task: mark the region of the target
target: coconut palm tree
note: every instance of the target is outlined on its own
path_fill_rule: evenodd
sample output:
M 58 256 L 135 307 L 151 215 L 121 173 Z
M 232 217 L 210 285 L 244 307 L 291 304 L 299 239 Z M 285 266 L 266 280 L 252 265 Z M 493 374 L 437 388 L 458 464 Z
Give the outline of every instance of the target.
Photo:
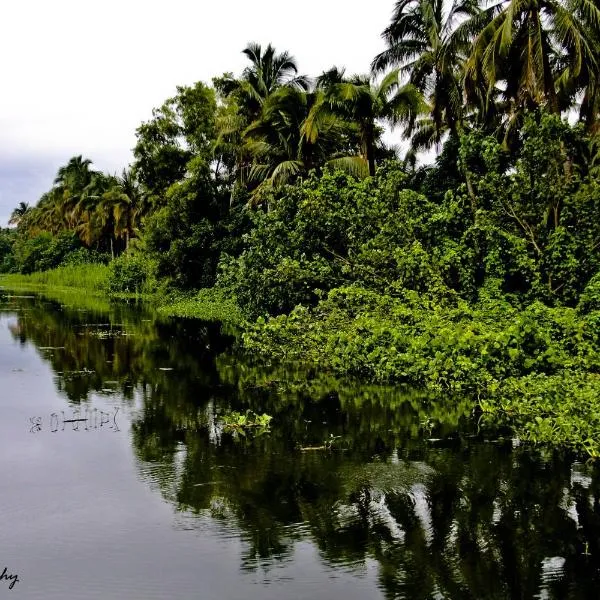
M 100 243 L 105 234 L 102 219 L 100 218 L 99 209 L 103 196 L 112 186 L 115 178 L 102 173 L 94 172 L 85 188 L 81 189 L 77 195 L 77 202 L 73 210 L 72 216 L 74 224 L 73 228 L 76 232 L 84 244 L 89 248 Z
M 318 138 L 323 125 L 333 116 L 342 119 L 356 128 L 359 146 L 358 156 L 361 161 L 353 161 L 363 175 L 375 175 L 375 147 L 382 132 L 378 122 L 385 121 L 393 126 L 403 122 L 410 131 L 418 116 L 423 113 L 426 107 L 422 96 L 413 84 L 400 85 L 399 69 L 391 71 L 378 83 L 365 76 L 356 76 L 346 79 L 343 70 L 334 68 L 320 75 L 317 81 L 318 96 L 303 126 L 303 132 L 307 140 L 314 143 Z M 334 161 L 337 166 L 351 165 L 348 157 Z
M 564 110 L 571 107 L 574 99 L 582 98 L 579 107 L 579 118 L 589 133 L 596 134 L 600 132 L 600 59 L 596 52 L 595 61 L 582 61 L 577 76 L 563 61 L 562 70 L 557 81 L 557 91 L 560 108 Z M 588 27 L 589 43 L 594 50 L 600 48 L 600 34 L 597 27 Z
M 464 62 L 469 50 L 472 33 L 480 24 L 480 12 L 478 0 L 454 0 L 447 6 L 445 0 L 397 0 L 391 23 L 382 36 L 388 48 L 375 57 L 371 67 L 375 73 L 381 73 L 391 67 L 399 67 L 401 75 L 407 75 L 410 83 L 423 94 L 428 105 L 430 114 L 428 123 L 432 130 L 431 143 L 439 143 L 445 131 L 455 132 L 460 129 L 464 115 L 464 104 L 462 79 Z
M 544 105 L 552 112 L 559 113 L 572 103 L 580 78 L 596 81 L 599 67 L 597 39 L 600 28 L 600 11 L 595 0 L 502 0 L 484 11 L 488 21 L 476 37 L 466 66 L 467 80 L 484 83 L 488 96 L 496 92 L 500 83 L 503 95 L 512 105 L 512 113 Z M 571 91 L 561 101 L 559 89 Z
M 103 222 L 112 224 L 111 239 L 111 251 L 114 255 L 113 240 L 124 239 L 124 249 L 128 250 L 130 239 L 136 235 L 142 217 L 148 209 L 140 186 L 132 170 L 123 169 L 121 176 L 112 178 L 109 189 L 103 193 L 98 209 L 102 216 Z
M 272 93 L 262 106 L 260 117 L 251 124 L 243 133 L 244 152 L 251 159 L 248 180 L 252 190 L 252 202 L 260 200 L 262 191 L 269 188 L 277 188 L 289 182 L 296 177 L 307 173 L 310 168 L 316 166 L 318 144 L 306 143 L 301 134 L 302 125 L 308 114 L 310 100 L 310 96 L 300 90 L 290 87 L 282 87 Z
M 20 202 L 18 206 L 14 209 L 8 222 L 9 225 L 14 225 L 18 227 L 24 218 L 30 213 L 32 209 L 27 202 Z
M 278 54 L 270 43 L 264 50 L 260 44 L 250 43 L 242 52 L 248 58 L 251 64 L 244 69 L 241 79 L 241 87 L 242 95 L 246 97 L 248 107 L 253 112 L 258 112 L 268 97 L 279 88 L 284 86 L 306 91 L 308 87 L 308 81 L 306 77 L 298 76 L 298 69 L 295 59 L 286 51 Z
M 79 224 L 78 220 L 83 206 L 89 204 L 89 187 L 101 177 L 101 173 L 90 169 L 92 161 L 79 155 L 71 158 L 67 164 L 59 168 L 54 183 L 54 187 L 44 199 L 44 211 L 49 219 L 50 212 L 54 213 L 51 221 L 63 221 L 63 228 L 75 230 Z
M 250 138 L 255 142 L 262 137 L 266 123 L 281 107 L 285 95 L 281 95 L 270 103 L 269 98 L 280 89 L 285 88 L 298 92 L 307 91 L 309 83 L 306 77 L 298 76 L 298 69 L 295 59 L 287 52 L 278 53 L 270 43 L 265 49 L 258 43 L 251 43 L 242 51 L 250 62 L 238 80 L 229 73 L 214 80 L 215 87 L 225 101 L 220 108 L 217 123 L 218 134 L 215 153 L 225 152 L 234 159 L 230 177 L 234 182 L 232 193 L 232 201 L 238 186 L 246 184 L 251 179 L 256 179 L 258 171 L 252 169 L 257 154 L 266 154 L 253 143 L 248 144 Z M 265 164 L 261 159 L 260 164 Z
M 90 168 L 92 161 L 84 158 L 80 155 L 71 158 L 67 164 L 59 168 L 54 183 L 56 187 L 70 188 L 74 190 L 80 190 L 84 188 L 90 183 L 93 173 Z
M 57 188 L 53 188 L 42 195 L 37 204 L 26 217 L 22 224 L 28 233 L 36 233 L 42 231 L 47 231 L 53 233 L 57 233 L 64 229 L 68 229 L 70 226 L 71 207 L 67 207 L 62 201 L 63 197 L 62 191 Z

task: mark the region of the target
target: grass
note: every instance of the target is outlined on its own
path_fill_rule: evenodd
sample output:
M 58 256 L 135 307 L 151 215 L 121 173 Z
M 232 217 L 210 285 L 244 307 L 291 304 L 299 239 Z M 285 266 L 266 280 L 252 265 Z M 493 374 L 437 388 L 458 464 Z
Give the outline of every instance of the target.
M 159 314 L 184 318 L 191 318 L 209 321 L 218 321 L 229 325 L 238 326 L 244 324 L 244 317 L 234 298 L 225 295 L 222 291 L 214 288 L 200 290 L 195 296 L 175 300 L 158 307 Z
M 38 291 L 61 302 L 78 305 L 87 306 L 92 298 L 104 300 L 113 299 L 119 300 L 134 299 L 153 303 L 157 307 L 159 314 L 164 316 L 216 321 L 235 327 L 239 326 L 244 322 L 244 318 L 234 299 L 225 295 L 222 291 L 215 289 L 205 289 L 192 296 L 172 298 L 165 294 L 129 294 L 108 292 L 108 281 L 110 270 L 109 266 L 98 264 L 63 266 L 52 270 L 25 275 L 21 274 L 10 274 L 0 275 L 0 286 L 11 290 Z
M 12 289 L 18 288 L 32 290 L 46 287 L 56 289 L 79 289 L 97 293 L 105 292 L 109 274 L 109 267 L 101 264 L 62 266 L 52 270 L 24 275 L 20 274 L 4 274 L 0 276 L 0 285 Z

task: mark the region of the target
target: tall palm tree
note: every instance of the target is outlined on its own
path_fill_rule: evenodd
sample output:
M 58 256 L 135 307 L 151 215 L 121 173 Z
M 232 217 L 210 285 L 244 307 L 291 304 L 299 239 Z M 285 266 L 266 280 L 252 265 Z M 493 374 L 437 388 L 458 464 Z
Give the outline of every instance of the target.
M 585 125 L 588 132 L 597 135 L 600 131 L 600 73 L 587 74 L 587 80 L 583 86 L 583 97 L 580 106 L 580 119 Z
M 404 122 L 410 130 L 418 116 L 424 112 L 425 106 L 422 96 L 413 84 L 400 85 L 399 70 L 394 70 L 389 73 L 378 83 L 365 76 L 355 76 L 346 80 L 343 70 L 334 68 L 320 76 L 317 81 L 318 96 L 303 127 L 304 134 L 308 140 L 314 142 L 318 137 L 324 118 L 335 116 L 345 120 L 356 127 L 359 144 L 359 156 L 363 163 L 362 172 L 371 175 L 375 175 L 375 153 L 377 141 L 381 133 L 378 121 L 385 121 L 393 126 Z M 342 166 L 342 161 L 338 161 L 337 165 Z
M 598 27 L 587 25 L 588 42 L 596 51 L 595 61 L 582 61 L 577 75 L 573 74 L 573 69 L 568 67 L 567 61 L 562 61 L 562 71 L 557 81 L 557 90 L 560 106 L 563 110 L 572 106 L 574 98 L 580 97 L 581 101 L 579 105 L 579 117 L 589 133 L 596 134 L 600 132 L 600 60 L 597 49 L 600 48 L 600 32 Z
M 80 155 L 71 158 L 67 164 L 59 168 L 57 175 L 54 181 L 55 186 L 62 187 L 67 187 L 79 190 L 83 189 L 90 183 L 93 173 L 90 168 L 92 161 L 84 158 Z
M 27 202 L 20 202 L 18 206 L 13 210 L 10 218 L 7 224 L 18 226 L 26 216 L 30 213 L 32 209 Z
M 281 148 L 274 152 L 280 156 L 274 161 L 267 156 L 284 140 L 287 134 L 279 132 L 277 144 L 269 150 L 260 141 L 267 142 L 264 138 L 267 122 L 287 110 L 297 114 L 297 107 L 292 108 L 290 104 L 292 100 L 303 102 L 299 94 L 307 90 L 310 85 L 306 77 L 298 76 L 298 69 L 295 59 L 287 52 L 278 53 L 270 43 L 265 49 L 259 44 L 251 43 L 242 51 L 250 62 L 238 80 L 230 74 L 214 80 L 217 90 L 225 101 L 220 108 L 217 120 L 218 136 L 216 146 L 216 153 L 225 152 L 233 158 L 233 163 L 231 177 L 235 183 L 232 190 L 232 202 L 237 187 L 259 177 L 259 173 L 265 174 L 269 169 L 268 165 L 281 162 Z M 280 90 L 289 90 L 287 97 L 285 91 L 270 102 L 271 96 Z M 288 149 L 283 152 L 290 160 L 294 154 Z M 273 139 L 267 143 L 272 146 Z M 262 167 L 252 169 L 258 165 Z M 291 162 L 288 167 L 292 168 Z
M 30 234 L 42 231 L 47 231 L 53 233 L 58 233 L 62 230 L 71 228 L 71 221 L 72 207 L 66 205 L 63 201 L 63 191 L 55 187 L 43 194 L 37 204 L 31 211 L 23 223 L 26 229 Z
M 72 215 L 74 223 L 74 229 L 82 241 L 88 248 L 98 244 L 103 239 L 104 231 L 103 224 L 98 211 L 103 195 L 110 189 L 113 184 L 114 178 L 103 174 L 103 173 L 94 172 L 91 176 L 89 182 L 77 195 L 77 202 L 74 207 Z
M 247 100 L 249 107 L 257 112 L 271 94 L 279 88 L 285 86 L 303 90 L 308 89 L 308 82 L 306 78 L 298 75 L 298 69 L 295 59 L 286 51 L 278 54 L 270 43 L 264 50 L 260 44 L 250 43 L 242 52 L 248 58 L 251 64 L 244 69 L 241 79 L 241 89 Z
M 108 233 L 111 237 L 111 251 L 114 255 L 113 240 L 124 239 L 124 250 L 128 249 L 130 241 L 137 233 L 141 218 L 148 209 L 140 186 L 132 170 L 123 169 L 121 176 L 112 178 L 109 188 L 102 196 L 98 209 L 105 224 L 110 223 L 112 230 Z
M 253 187 L 252 201 L 260 200 L 262 191 L 267 188 L 277 188 L 306 173 L 312 168 L 322 165 L 328 153 L 328 145 L 331 145 L 331 137 L 337 134 L 333 125 L 327 135 L 325 131 L 319 140 L 309 141 L 302 134 L 302 127 L 308 115 L 314 96 L 297 89 L 289 87 L 282 87 L 272 93 L 263 105 L 260 117 L 244 131 L 243 136 L 245 151 L 251 160 L 248 182 Z
M 583 75 L 597 74 L 599 65 L 597 40 L 600 29 L 600 11 L 595 0 L 502 0 L 484 11 L 488 21 L 476 37 L 466 66 L 467 78 L 472 82 L 482 82 L 487 89 L 488 96 L 496 92 L 498 84 L 502 84 L 503 96 L 512 103 L 512 113 L 544 105 L 555 114 L 568 107 L 561 103 L 558 88 L 567 89 Z
M 464 115 L 462 68 L 469 49 L 473 29 L 479 24 L 480 12 L 478 0 L 454 0 L 447 6 L 446 0 L 397 0 L 393 14 L 392 22 L 382 35 L 388 47 L 373 60 L 372 69 L 378 74 L 391 67 L 400 67 L 400 73 L 408 75 L 409 81 L 424 95 L 430 109 L 429 126 L 432 131 L 429 143 L 439 143 L 445 131 L 455 132 L 460 129 Z
M 79 155 L 71 158 L 67 164 L 59 168 L 51 192 L 46 199 L 46 211 L 50 208 L 50 204 L 55 203 L 55 212 L 61 213 L 65 228 L 74 230 L 78 225 L 78 216 L 83 205 L 88 203 L 89 187 L 101 174 L 89 168 L 93 162 Z

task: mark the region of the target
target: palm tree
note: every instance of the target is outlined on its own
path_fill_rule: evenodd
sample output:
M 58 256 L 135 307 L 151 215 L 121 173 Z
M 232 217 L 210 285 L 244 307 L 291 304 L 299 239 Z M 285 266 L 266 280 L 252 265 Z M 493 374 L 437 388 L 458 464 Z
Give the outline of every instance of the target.
M 431 130 L 428 143 L 439 143 L 446 130 L 453 133 L 460 129 L 464 115 L 462 68 L 469 49 L 472 32 L 480 23 L 480 12 L 477 0 L 453 0 L 447 9 L 445 0 L 397 0 L 391 24 L 384 32 L 383 37 L 388 47 L 373 60 L 372 67 L 375 73 L 380 73 L 392 66 L 400 67 L 400 74 L 407 74 L 411 84 L 424 95 L 429 107 L 430 114 L 428 126 Z
M 232 158 L 231 178 L 234 182 L 232 190 L 232 202 L 237 187 L 250 181 L 260 179 L 262 173 L 264 179 L 270 179 L 263 167 L 269 163 L 278 163 L 279 158 L 274 159 L 267 157 L 273 150 L 281 157 L 282 148 L 267 150 L 267 146 L 273 143 L 272 139 L 267 141 L 264 137 L 267 121 L 288 110 L 295 114 L 298 107 L 291 109 L 290 99 L 304 103 L 299 94 L 308 89 L 308 79 L 297 75 L 298 69 L 294 58 L 287 52 L 278 53 L 270 43 L 264 50 L 260 44 L 250 43 L 242 52 L 251 61 L 238 80 L 229 74 L 214 80 L 218 92 L 225 101 L 221 105 L 217 121 L 218 136 L 215 151 L 217 155 L 225 154 Z M 279 139 L 275 146 L 280 145 L 290 132 L 273 133 Z M 290 95 L 285 100 L 286 92 L 282 93 L 270 102 L 270 98 L 280 90 L 290 90 Z M 294 154 L 289 148 L 282 153 L 288 158 L 293 158 Z M 262 166 L 253 169 L 258 163 Z
M 502 83 L 503 97 L 512 104 L 512 113 L 544 105 L 552 112 L 558 113 L 567 108 L 568 101 L 561 101 L 557 88 L 564 90 L 571 88 L 571 93 L 566 96 L 572 100 L 577 85 L 576 81 L 582 77 L 596 81 L 598 70 L 598 53 L 596 41 L 600 30 L 600 12 L 594 0 L 502 0 L 485 11 L 487 24 L 477 35 L 466 66 L 467 78 L 472 82 L 484 84 L 488 97 L 498 89 L 498 84 Z
M 128 249 L 130 240 L 137 232 L 142 217 L 147 210 L 141 188 L 132 170 L 123 169 L 121 176 L 112 178 L 109 189 L 103 193 L 99 208 L 104 223 L 112 224 L 112 230 L 109 234 L 111 238 L 111 251 L 114 255 L 113 239 L 122 239 L 126 250 Z
M 57 175 L 54 181 L 55 186 L 64 188 L 67 187 L 73 189 L 80 190 L 84 188 L 90 183 L 93 172 L 90 168 L 92 161 L 84 158 L 80 155 L 71 158 L 67 164 L 59 168 Z
M 246 97 L 248 109 L 256 114 L 269 96 L 279 88 L 284 86 L 306 91 L 309 83 L 305 77 L 297 75 L 298 71 L 295 59 L 286 51 L 278 54 L 270 43 L 264 50 L 260 44 L 250 43 L 242 52 L 248 58 L 251 64 L 243 70 L 241 81 L 241 94 Z
M 245 154 L 250 158 L 249 183 L 252 189 L 251 202 L 256 203 L 262 201 L 262 192 L 267 189 L 278 188 L 299 177 L 305 176 L 313 169 L 321 169 L 325 164 L 333 162 L 332 158 L 340 155 L 341 148 L 348 151 L 356 136 L 353 125 L 345 121 L 331 111 L 319 110 L 316 114 L 313 109 L 324 93 L 320 91 L 305 92 L 295 88 L 286 86 L 280 88 L 270 95 L 263 105 L 260 117 L 243 132 Z
M 18 206 L 14 209 L 8 222 L 9 225 L 14 225 L 18 227 L 24 218 L 30 213 L 32 209 L 27 202 L 20 202 Z
M 31 211 L 22 223 L 30 234 L 42 231 L 47 231 L 53 233 L 59 233 L 62 229 L 70 229 L 72 208 L 64 203 L 62 190 L 55 187 L 43 194 L 37 204 Z
M 260 116 L 243 133 L 244 152 L 251 159 L 248 180 L 253 190 L 251 199 L 255 202 L 261 198 L 262 191 L 268 188 L 277 188 L 289 182 L 294 178 L 307 172 L 315 163 L 314 152 L 311 144 L 305 144 L 301 134 L 302 125 L 308 113 L 309 96 L 302 91 L 289 87 L 282 87 L 271 94 L 263 104 Z
M 582 61 L 578 75 L 574 76 L 569 68 L 564 68 L 557 82 L 558 93 L 560 106 L 564 109 L 571 106 L 574 98 L 579 95 L 581 99 L 579 107 L 579 117 L 588 132 L 595 135 L 600 132 L 600 60 L 596 54 L 595 62 Z M 596 49 L 600 47 L 600 34 L 597 27 L 588 27 L 589 43 Z
M 410 130 L 417 118 L 425 109 L 425 104 L 421 95 L 413 84 L 400 85 L 399 70 L 394 70 L 388 73 L 379 84 L 364 76 L 355 76 L 346 80 L 343 70 L 334 68 L 319 77 L 317 81 L 317 88 L 320 92 L 303 127 L 303 132 L 307 139 L 314 143 L 318 138 L 324 119 L 336 116 L 355 126 L 358 136 L 359 154 L 363 167 L 358 170 L 371 176 L 375 174 L 375 150 L 381 131 L 378 122 L 384 120 L 393 126 L 404 122 Z M 336 161 L 337 165 L 349 164 L 348 157 Z
M 52 203 L 56 205 L 53 210 L 61 215 L 65 228 L 75 230 L 78 226 L 78 219 L 82 206 L 88 203 L 86 197 L 89 193 L 89 187 L 101 174 L 89 168 L 93 161 L 84 158 L 80 155 L 71 158 L 67 164 L 59 168 L 54 182 L 54 186 L 46 199 L 46 212 Z
M 594 74 L 589 74 L 586 82 L 583 88 L 583 96 L 580 108 L 580 120 L 585 124 L 587 131 L 595 135 L 600 134 L 600 75 L 596 73 Z
M 102 200 L 103 195 L 110 189 L 113 184 L 114 178 L 98 172 L 93 172 L 87 185 L 76 194 L 77 200 L 72 213 L 73 227 L 81 240 L 88 248 L 98 244 L 102 239 L 104 235 L 103 223 L 100 217 L 98 210 Z

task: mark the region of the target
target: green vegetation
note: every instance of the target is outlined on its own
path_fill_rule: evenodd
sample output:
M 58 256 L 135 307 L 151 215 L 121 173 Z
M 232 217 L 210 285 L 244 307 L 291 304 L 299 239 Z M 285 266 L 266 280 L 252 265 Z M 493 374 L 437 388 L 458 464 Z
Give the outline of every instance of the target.
M 555 375 L 535 374 L 520 378 L 511 378 L 504 381 L 488 400 L 481 402 L 487 422 L 504 423 L 515 426 L 520 438 L 526 441 L 556 445 L 569 445 L 595 459 L 600 458 L 600 441 L 598 434 L 600 427 L 600 413 L 598 409 L 598 398 L 600 398 L 600 374 L 585 374 L 575 371 L 565 371 Z
M 53 290 L 78 289 L 90 292 L 102 293 L 106 291 L 111 267 L 101 264 L 87 264 L 85 265 L 64 265 L 51 270 L 26 274 L 17 274 L 3 275 L 0 279 L 1 284 L 12 289 L 23 289 L 34 290 L 38 288 L 52 288 Z
M 371 75 L 347 75 L 341 67 L 331 67 L 314 79 L 301 75 L 291 54 L 251 43 L 244 51 L 249 64 L 239 77 L 227 72 L 211 82 L 181 87 L 138 128 L 133 165 L 119 177 L 93 171 L 90 161 L 77 156 L 59 170 L 53 186 L 34 207 L 19 205 L 10 220 L 16 229 L 0 231 L 0 268 L 6 272 L 30 273 L 60 267 L 29 279 L 52 286 L 63 284 L 155 299 L 164 313 L 224 321 L 244 327 L 241 346 L 251 360 L 268 364 L 296 362 L 381 383 L 405 383 L 433 391 L 465 394 L 497 419 L 506 417 L 525 440 L 569 444 L 596 457 L 600 441 L 596 388 L 599 369 L 600 253 L 600 11 L 591 0 L 558 0 L 544 3 L 505 1 L 490 7 L 476 0 L 453 1 L 448 11 L 441 0 L 399 0 L 383 37 L 387 48 L 373 60 Z M 381 137 L 387 124 L 400 129 L 411 147 L 403 157 Z M 418 152 L 437 148 L 435 164 L 417 167 Z M 86 278 L 76 282 L 77 267 L 84 264 Z
M 273 417 L 265 413 L 259 415 L 249 409 L 244 413 L 236 411 L 232 411 L 222 416 L 222 422 L 224 431 L 231 432 L 236 436 L 240 436 L 244 437 L 249 434 L 256 436 L 262 435 L 270 431 L 270 424 Z
M 238 326 L 244 323 L 244 318 L 237 303 L 229 296 L 225 295 L 222 290 L 204 289 L 192 296 L 189 296 L 182 299 L 175 299 L 167 305 L 159 306 L 158 310 L 159 314 L 169 315 L 174 317 L 193 318 L 209 321 L 218 321 L 229 325 Z
M 11 290 L 38 291 L 51 298 L 67 304 L 82 307 L 100 305 L 106 310 L 109 305 L 104 299 L 119 300 L 138 300 L 145 303 L 153 303 L 160 315 L 207 321 L 217 321 L 238 329 L 244 322 L 244 317 L 237 303 L 220 290 L 202 289 L 196 293 L 171 291 L 167 294 L 161 294 L 145 275 L 148 261 L 142 259 L 140 255 L 121 256 L 107 265 L 98 264 L 61 266 L 52 270 L 27 274 L 6 274 L 0 276 L 0 286 Z

